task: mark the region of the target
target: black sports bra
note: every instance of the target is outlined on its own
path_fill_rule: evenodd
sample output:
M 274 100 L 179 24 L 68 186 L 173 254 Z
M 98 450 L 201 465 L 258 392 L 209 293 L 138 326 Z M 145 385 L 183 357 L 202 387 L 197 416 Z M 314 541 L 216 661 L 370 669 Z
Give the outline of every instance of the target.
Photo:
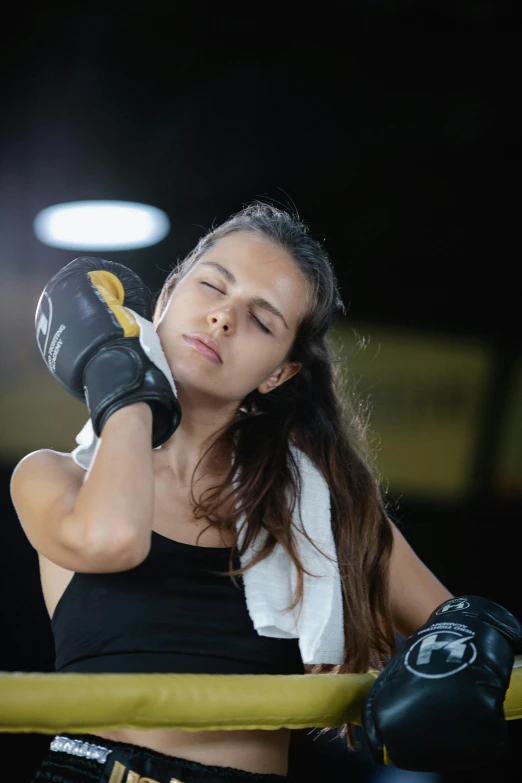
M 153 532 L 150 554 L 138 567 L 123 572 L 99 574 L 75 573 L 56 607 L 51 623 L 55 644 L 55 667 L 57 672 L 196 673 L 275 674 L 300 674 L 304 672 L 297 639 L 266 638 L 257 634 L 247 609 L 241 576 L 236 587 L 229 576 L 215 575 L 216 571 L 227 572 L 230 549 L 201 547 L 180 543 Z M 240 567 L 237 557 L 233 566 Z

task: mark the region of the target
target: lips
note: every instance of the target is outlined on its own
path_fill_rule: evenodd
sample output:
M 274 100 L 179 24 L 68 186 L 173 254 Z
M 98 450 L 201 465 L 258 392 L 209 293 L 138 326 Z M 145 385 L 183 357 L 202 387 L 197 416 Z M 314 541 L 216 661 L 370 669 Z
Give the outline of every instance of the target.
M 183 335 L 184 340 L 196 350 L 207 358 L 215 363 L 221 363 L 221 358 L 218 345 L 213 339 L 206 335 L 202 334 L 193 334 L 189 335 Z

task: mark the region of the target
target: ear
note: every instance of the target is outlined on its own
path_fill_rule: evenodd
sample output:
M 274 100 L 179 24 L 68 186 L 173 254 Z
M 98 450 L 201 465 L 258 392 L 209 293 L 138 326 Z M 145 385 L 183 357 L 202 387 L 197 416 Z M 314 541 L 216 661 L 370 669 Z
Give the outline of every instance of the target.
M 302 367 L 299 363 L 294 362 L 284 365 L 276 370 L 261 384 L 256 389 L 262 394 L 268 393 L 276 388 L 297 374 Z

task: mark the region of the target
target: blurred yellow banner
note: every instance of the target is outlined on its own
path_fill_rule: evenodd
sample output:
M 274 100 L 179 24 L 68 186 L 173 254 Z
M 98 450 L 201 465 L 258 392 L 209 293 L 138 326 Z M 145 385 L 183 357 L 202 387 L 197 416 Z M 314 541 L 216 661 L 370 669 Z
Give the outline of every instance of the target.
M 34 450 L 46 448 L 69 453 L 76 447 L 75 436 L 87 421 L 89 414 L 86 406 L 71 395 L 54 379 L 39 355 L 24 373 L 20 373 L 15 379 L 11 378 L 8 387 L 0 390 L 0 413 L 1 417 L 0 446 L 0 457 L 6 462 L 15 462 Z
M 377 464 L 392 493 L 453 500 L 465 497 L 471 489 L 478 436 L 482 423 L 487 389 L 491 373 L 491 360 L 487 347 L 477 341 L 433 336 L 410 331 L 350 323 L 335 326 L 333 344 L 342 357 L 349 387 L 354 388 L 357 399 L 370 401 L 370 426 L 379 443 L 376 458 Z

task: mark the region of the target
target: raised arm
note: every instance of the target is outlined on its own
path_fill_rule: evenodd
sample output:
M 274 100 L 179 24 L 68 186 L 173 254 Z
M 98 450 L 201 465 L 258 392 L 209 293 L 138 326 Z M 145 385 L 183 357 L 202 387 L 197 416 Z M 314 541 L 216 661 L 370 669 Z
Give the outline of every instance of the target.
M 80 469 L 70 464 L 70 458 L 48 450 L 33 452 L 18 463 L 11 477 L 11 498 L 21 524 L 31 544 L 40 554 L 65 569 L 80 572 L 114 572 L 134 567 L 145 558 L 149 550 L 154 504 L 154 489 L 151 446 L 152 414 L 148 404 L 137 403 L 117 411 L 108 419 L 94 460 L 88 473 L 80 474 Z
M 152 315 L 152 296 L 140 278 L 125 266 L 97 258 L 81 257 L 66 265 L 53 276 L 42 292 L 35 315 L 36 337 L 43 359 L 56 380 L 71 394 L 87 404 L 94 432 L 101 438 L 87 477 L 81 476 L 59 455 L 48 450 L 31 454 L 19 463 L 12 476 L 11 495 L 20 520 L 30 541 L 40 554 L 65 569 L 76 571 L 114 571 L 129 568 L 142 560 L 148 552 L 153 515 L 154 492 L 152 448 L 165 442 L 177 428 L 181 413 L 172 381 L 156 363 L 142 345 L 142 329 L 148 329 Z M 149 338 L 157 341 L 157 352 L 162 354 L 159 338 L 151 327 Z

